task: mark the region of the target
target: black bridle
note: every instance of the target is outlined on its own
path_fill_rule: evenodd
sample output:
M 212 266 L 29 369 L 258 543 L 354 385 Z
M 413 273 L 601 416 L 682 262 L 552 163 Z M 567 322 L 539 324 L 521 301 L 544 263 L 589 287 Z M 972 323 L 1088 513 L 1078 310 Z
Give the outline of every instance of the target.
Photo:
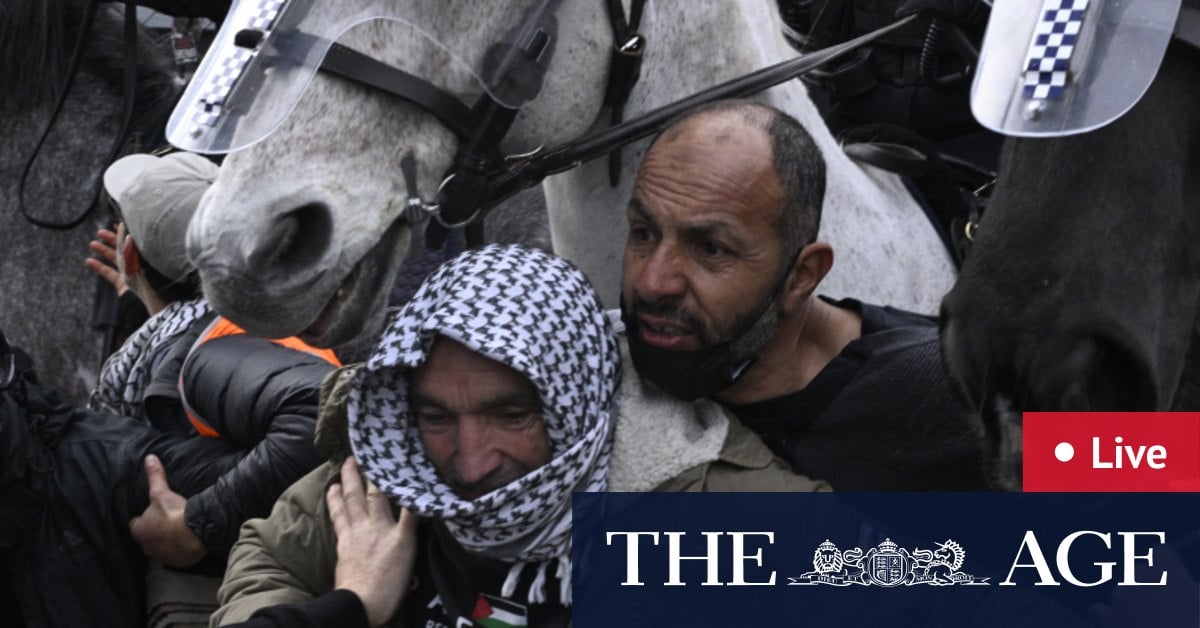
M 610 76 L 604 101 L 612 126 L 548 149 L 541 147 L 523 155 L 503 155 L 500 147 L 519 109 L 503 105 L 486 91 L 470 106 L 428 81 L 335 43 L 320 67 L 324 71 L 404 99 L 431 114 L 459 139 L 459 147 L 432 203 L 421 199 L 416 188 L 415 163 L 409 155 L 401 165 L 409 196 L 404 216 L 415 224 L 432 217 L 427 232 L 428 245 L 439 247 L 448 230 L 474 224 L 489 208 L 515 193 L 538 184 L 546 177 L 569 169 L 594 158 L 610 154 L 610 177 L 614 186 L 620 169 L 618 151 L 623 145 L 652 135 L 685 110 L 716 100 L 743 97 L 768 89 L 843 56 L 915 19 L 914 15 L 851 40 L 755 71 L 663 106 L 629 120 L 623 120 L 623 107 L 638 77 L 645 40 L 637 31 L 644 0 L 634 0 L 630 20 L 625 20 L 620 0 L 607 0 L 614 39 Z M 557 36 L 554 9 L 561 0 L 545 0 L 537 28 L 523 30 L 523 41 L 505 39 L 498 45 L 513 50 L 522 60 L 515 69 L 528 75 L 521 78 L 539 84 L 552 58 Z

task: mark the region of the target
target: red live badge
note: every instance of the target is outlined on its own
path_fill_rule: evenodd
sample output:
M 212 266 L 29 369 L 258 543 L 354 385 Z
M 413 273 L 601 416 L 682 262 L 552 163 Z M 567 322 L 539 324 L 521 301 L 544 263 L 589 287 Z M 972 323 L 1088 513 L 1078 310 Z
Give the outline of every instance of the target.
M 1200 492 L 1200 412 L 1025 412 L 1023 416 L 1023 487 L 1030 492 Z

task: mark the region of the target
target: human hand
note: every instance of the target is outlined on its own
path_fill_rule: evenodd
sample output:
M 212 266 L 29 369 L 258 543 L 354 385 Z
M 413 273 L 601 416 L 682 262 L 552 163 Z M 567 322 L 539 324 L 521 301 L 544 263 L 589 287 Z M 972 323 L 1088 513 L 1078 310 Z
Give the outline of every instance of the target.
M 146 555 L 172 567 L 189 567 L 199 562 L 207 554 L 207 548 L 186 524 L 184 517 L 186 498 L 172 491 L 167 481 L 165 470 L 160 460 L 153 454 L 145 458 L 144 466 L 149 486 L 150 504 L 141 515 L 132 519 L 129 524 L 131 535 Z
M 116 267 L 116 233 L 106 229 L 99 229 L 97 233 L 97 238 L 89 243 L 90 250 L 101 258 L 90 257 L 85 260 L 86 266 L 95 273 L 113 285 L 118 297 L 122 296 L 128 289 L 123 277 Z
M 398 520 L 393 519 L 387 496 L 369 482 L 364 490 L 356 462 L 352 456 L 346 459 L 341 468 L 341 484 L 331 484 L 326 497 L 330 515 L 337 538 L 337 564 L 335 572 L 335 588 L 350 590 L 357 595 L 365 608 L 370 624 L 374 626 L 382 625 L 395 615 L 408 589 L 417 551 L 416 516 L 403 509 Z

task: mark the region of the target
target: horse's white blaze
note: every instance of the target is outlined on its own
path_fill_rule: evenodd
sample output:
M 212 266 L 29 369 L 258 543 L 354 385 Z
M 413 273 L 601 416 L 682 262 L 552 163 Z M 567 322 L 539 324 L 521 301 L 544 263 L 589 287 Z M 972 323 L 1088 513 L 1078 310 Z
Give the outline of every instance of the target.
M 324 310 L 355 265 L 365 257 L 398 214 L 407 195 L 399 170 L 400 159 L 410 151 L 417 159 L 420 194 L 431 200 L 454 155 L 455 139 L 431 116 L 398 100 L 320 74 L 289 118 L 272 137 L 228 158 L 217 183 L 205 198 L 192 230 L 189 251 L 199 267 L 215 308 L 260 335 L 281 336 L 303 331 Z M 835 247 L 835 269 L 822 291 L 931 312 L 952 281 L 953 269 L 931 226 L 894 176 L 865 172 L 843 156 L 798 82 L 772 89 L 763 99 L 797 117 L 809 128 L 830 165 L 823 234 Z M 648 2 L 642 28 L 649 42 L 642 78 L 627 107 L 628 117 L 793 55 L 781 37 L 774 3 L 769 0 L 725 0 L 718 2 Z M 551 146 L 582 133 L 597 116 L 605 82 L 612 34 L 600 0 L 569 0 L 558 10 L 559 40 L 553 68 L 538 99 L 520 112 L 504 148 L 507 153 L 523 152 L 543 144 Z M 609 188 L 604 160 L 596 160 L 546 183 L 546 194 L 555 249 L 586 271 L 608 305 L 616 306 L 625 229 L 624 211 L 636 167 L 646 146 L 644 142 L 624 150 L 625 172 L 618 189 Z M 342 42 L 456 91 L 469 90 L 469 83 L 447 72 L 432 47 L 392 24 L 374 22 L 354 29 Z M 432 34 L 484 46 L 501 35 L 488 30 L 490 12 L 510 10 L 504 2 L 419 5 L 448 13 L 445 32 Z M 290 234 L 287 223 L 295 208 L 313 202 L 328 207 L 327 242 L 319 234 L 301 233 L 308 242 L 297 255 L 271 255 Z M 338 316 L 366 320 L 361 277 Z M 325 336 L 324 342 L 347 340 Z

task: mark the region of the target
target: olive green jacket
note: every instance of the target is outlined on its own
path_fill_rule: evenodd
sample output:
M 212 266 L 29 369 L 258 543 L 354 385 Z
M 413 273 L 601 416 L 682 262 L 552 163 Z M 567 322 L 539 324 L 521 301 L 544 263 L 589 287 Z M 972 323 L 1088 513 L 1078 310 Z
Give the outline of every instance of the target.
M 609 491 L 830 491 L 828 485 L 793 474 L 754 434 L 716 404 L 710 402 L 688 403 L 676 400 L 627 372 L 618 394 L 618 409 L 610 467 Z M 259 608 L 284 603 L 299 603 L 333 590 L 337 545 L 324 498 L 328 486 L 337 480 L 341 461 L 350 453 L 345 402 L 357 365 L 331 373 L 324 381 L 316 441 L 329 461 L 298 481 L 279 498 L 269 518 L 247 520 L 230 554 L 225 578 L 217 596 L 221 607 L 211 618 L 212 626 L 244 620 Z

